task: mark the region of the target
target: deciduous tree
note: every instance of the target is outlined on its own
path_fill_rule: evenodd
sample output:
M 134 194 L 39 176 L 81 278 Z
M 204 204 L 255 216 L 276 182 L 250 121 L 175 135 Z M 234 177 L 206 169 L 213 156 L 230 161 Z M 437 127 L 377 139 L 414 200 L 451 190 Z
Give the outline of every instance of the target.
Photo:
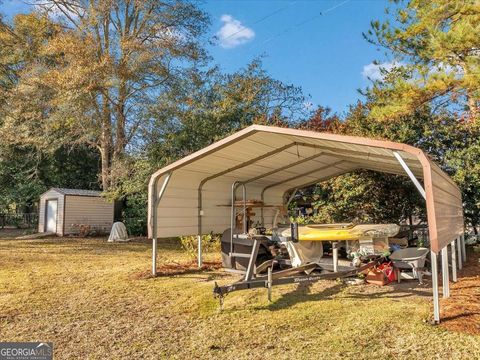
M 147 109 L 178 79 L 182 77 L 188 65 L 202 61 L 206 56 L 200 41 L 208 23 L 208 17 L 191 2 L 178 0 L 156 1 L 125 0 L 121 1 L 106 0 L 86 1 L 41 0 L 37 5 L 37 14 L 30 16 L 40 23 L 50 21 L 59 30 L 40 45 L 39 54 L 45 61 L 36 60 L 27 63 L 19 74 L 19 81 L 8 100 L 16 112 L 10 115 L 3 132 L 10 133 L 10 140 L 16 140 L 12 132 L 24 131 L 32 142 L 44 142 L 48 144 L 81 143 L 97 148 L 101 155 L 102 165 L 101 178 L 102 188 L 106 189 L 116 180 L 111 177 L 111 164 L 122 159 L 127 148 L 135 146 L 140 129 L 145 126 Z
M 390 71 L 384 70 L 382 79 L 375 82 L 368 93 L 374 104 L 370 115 L 377 119 L 393 119 L 410 114 L 423 105 L 429 105 L 434 112 L 438 108 L 452 110 L 463 120 L 468 120 L 477 130 L 480 126 L 480 3 L 475 0 L 416 0 L 404 1 L 396 0 L 390 9 L 391 19 L 385 22 L 373 21 L 370 29 L 365 35 L 369 41 L 387 50 L 387 55 L 394 57 L 391 62 L 395 65 Z

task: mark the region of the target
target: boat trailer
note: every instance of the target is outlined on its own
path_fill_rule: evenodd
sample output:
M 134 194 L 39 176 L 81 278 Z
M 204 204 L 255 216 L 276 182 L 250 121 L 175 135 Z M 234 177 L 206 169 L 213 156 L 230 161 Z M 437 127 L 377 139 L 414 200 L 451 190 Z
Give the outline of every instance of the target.
M 273 267 L 278 264 L 278 260 L 269 260 L 263 263 L 256 268 L 255 274 L 259 274 L 267 269 L 267 275 L 254 275 L 249 278 L 246 276 L 244 279 L 228 285 L 219 286 L 216 281 L 213 291 L 214 297 L 219 299 L 220 307 L 222 310 L 225 296 L 232 292 L 240 290 L 259 288 L 267 288 L 268 300 L 271 301 L 272 286 L 299 283 L 305 283 L 309 284 L 322 280 L 331 280 L 354 276 L 383 263 L 385 259 L 384 256 L 369 257 L 369 262 L 358 267 L 352 269 L 336 272 L 327 266 L 314 263 L 307 264 L 297 267 L 277 271 L 273 272 Z

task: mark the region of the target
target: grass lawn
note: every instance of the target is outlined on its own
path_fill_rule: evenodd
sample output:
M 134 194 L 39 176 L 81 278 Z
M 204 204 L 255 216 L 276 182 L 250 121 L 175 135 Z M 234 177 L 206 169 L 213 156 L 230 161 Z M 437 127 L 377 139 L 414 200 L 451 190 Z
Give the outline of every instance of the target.
M 273 288 L 273 303 L 268 303 L 265 288 L 234 293 L 226 297 L 223 311 L 219 313 L 217 300 L 211 295 L 214 281 L 224 284 L 233 281 L 236 277 L 215 271 L 151 278 L 147 276 L 150 265 L 150 246 L 145 243 L 108 244 L 104 239 L 69 239 L 13 240 L 0 240 L 0 341 L 53 341 L 56 359 L 172 358 L 185 359 L 195 358 L 250 359 L 277 358 L 300 359 L 314 358 L 323 359 L 349 358 L 354 359 L 390 358 L 397 359 L 480 359 L 480 336 L 451 331 L 428 323 L 431 316 L 431 295 L 429 287 L 419 287 L 410 282 L 379 288 L 371 286 L 345 286 L 334 281 L 322 281 L 309 287 L 292 285 Z M 160 243 L 159 248 L 159 264 L 189 261 L 175 243 Z

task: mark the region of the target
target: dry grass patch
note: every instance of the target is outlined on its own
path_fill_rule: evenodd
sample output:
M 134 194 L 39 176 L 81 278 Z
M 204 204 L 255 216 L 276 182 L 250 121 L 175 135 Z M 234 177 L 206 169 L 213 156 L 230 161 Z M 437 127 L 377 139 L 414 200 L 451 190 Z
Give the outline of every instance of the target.
M 334 281 L 321 281 L 309 287 L 292 285 L 274 288 L 274 301 L 268 304 L 264 288 L 228 294 L 222 313 L 212 295 L 214 281 L 224 284 L 234 281 L 237 277 L 213 270 L 198 272 L 188 270 L 182 274 L 174 274 L 153 278 L 137 274 L 147 274 L 150 264 L 150 245 L 144 242 L 109 244 L 103 239 L 51 239 L 47 240 L 0 240 L 0 336 L 3 341 L 54 341 L 55 359 L 87 358 L 92 359 L 115 358 L 175 358 L 180 359 L 201 358 L 262 359 L 268 357 L 299 359 L 309 358 L 330 359 L 350 357 L 357 359 L 388 358 L 416 359 L 435 358 L 480 358 L 480 337 L 454 332 L 429 325 L 431 310 L 430 289 L 405 282 L 401 286 L 377 288 L 369 286 L 347 287 Z M 159 269 L 166 264 L 188 264 L 192 262 L 175 242 L 159 243 Z M 207 261 L 218 263 L 219 256 L 208 256 Z

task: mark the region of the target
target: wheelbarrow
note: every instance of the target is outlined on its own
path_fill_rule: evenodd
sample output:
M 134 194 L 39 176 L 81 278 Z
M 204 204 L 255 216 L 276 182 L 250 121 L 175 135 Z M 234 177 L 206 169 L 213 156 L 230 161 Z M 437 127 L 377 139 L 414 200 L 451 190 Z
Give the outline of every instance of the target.
M 397 275 L 398 283 L 401 279 L 401 270 L 403 269 L 412 270 L 412 279 L 418 279 L 420 284 L 423 284 L 422 278 L 425 271 L 424 269 L 426 257 L 430 249 L 424 248 L 407 248 L 394 251 L 390 257 Z

